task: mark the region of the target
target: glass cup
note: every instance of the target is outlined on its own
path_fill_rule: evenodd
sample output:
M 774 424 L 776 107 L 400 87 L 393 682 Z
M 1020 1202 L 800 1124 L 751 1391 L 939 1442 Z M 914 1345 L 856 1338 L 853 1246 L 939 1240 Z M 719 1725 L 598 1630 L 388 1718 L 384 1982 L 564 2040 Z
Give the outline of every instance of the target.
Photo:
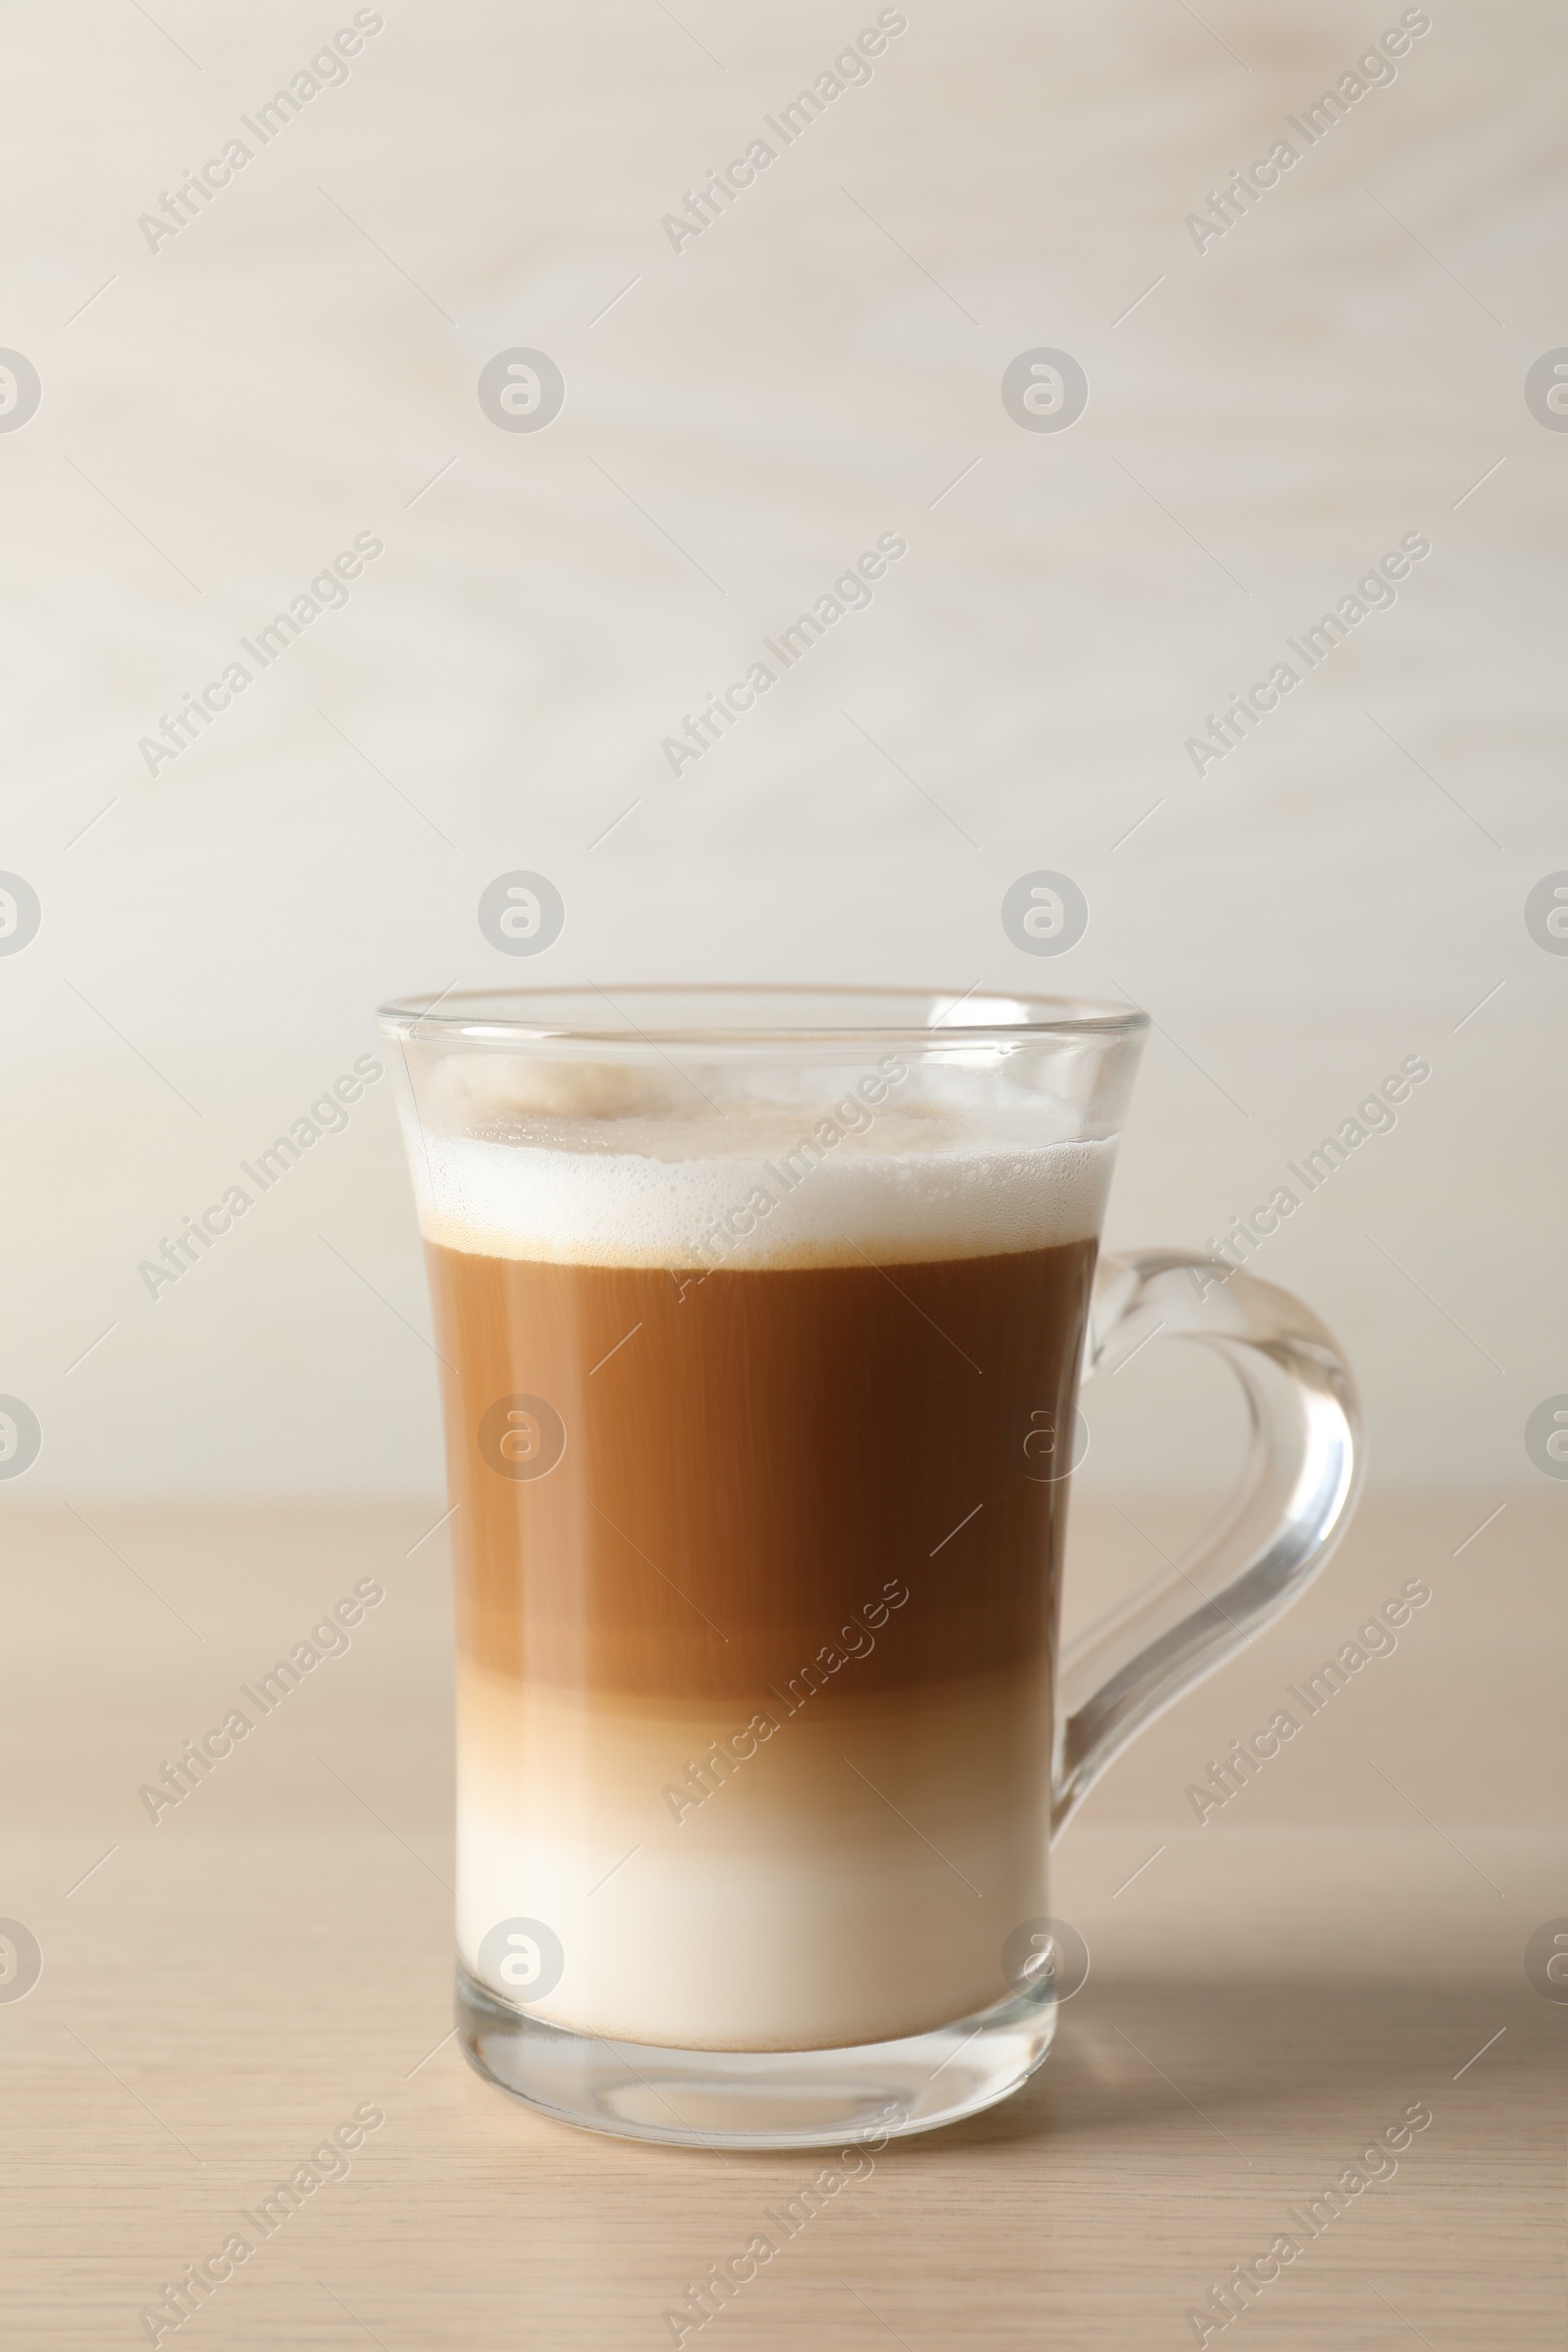
M 1049 1844 L 1098 1775 L 1142 1727 L 1294 1600 L 1346 1528 L 1356 1485 L 1357 1407 L 1351 1378 L 1324 1327 L 1285 1292 L 1186 1250 L 1098 1257 L 1103 1202 L 1147 1022 L 1135 1009 L 1056 1000 L 888 990 L 645 988 L 477 993 L 385 1006 L 380 1021 L 400 1051 L 406 1131 L 443 1370 L 458 1621 L 458 2015 L 464 2049 L 487 2079 L 563 2120 L 639 2138 L 718 2147 L 807 2147 L 934 2129 L 1004 2098 L 1046 2058 L 1074 1952 L 1049 1912 Z M 1244 1385 L 1252 1436 L 1241 1489 L 1205 1541 L 1058 1660 L 1058 1595 L 1080 1376 L 1125 1357 L 1158 1332 L 1216 1348 Z

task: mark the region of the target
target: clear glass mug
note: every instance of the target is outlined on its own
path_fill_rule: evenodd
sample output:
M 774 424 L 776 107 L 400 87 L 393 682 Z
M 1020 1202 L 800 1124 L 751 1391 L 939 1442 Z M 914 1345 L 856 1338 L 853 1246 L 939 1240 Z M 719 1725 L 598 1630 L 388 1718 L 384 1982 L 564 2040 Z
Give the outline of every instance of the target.
M 478 993 L 383 1007 L 382 1032 L 400 1048 L 407 1137 L 442 1360 L 459 1626 L 458 2016 L 464 2049 L 486 2078 L 563 2120 L 640 2138 L 708 2146 L 805 2147 L 939 2127 L 1007 2096 L 1043 2062 L 1058 2006 L 1048 1847 L 1088 1788 L 1136 1732 L 1292 1602 L 1345 1530 L 1356 1489 L 1357 1408 L 1351 1377 L 1324 1327 L 1287 1293 L 1184 1250 L 1097 1258 L 1110 1170 L 1147 1024 L 1135 1009 L 1063 1001 L 908 991 L 652 988 Z M 1217 1348 L 1243 1383 L 1253 1436 L 1240 1491 L 1204 1542 L 1058 1661 L 1058 1593 L 1079 1378 L 1161 1332 Z

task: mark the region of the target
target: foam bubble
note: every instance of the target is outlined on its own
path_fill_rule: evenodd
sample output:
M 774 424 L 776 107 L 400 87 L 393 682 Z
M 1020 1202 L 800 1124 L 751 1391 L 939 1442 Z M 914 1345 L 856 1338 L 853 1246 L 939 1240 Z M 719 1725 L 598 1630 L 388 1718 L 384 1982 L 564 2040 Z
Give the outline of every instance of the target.
M 1094 1237 L 1100 1228 L 1114 1148 L 1112 1142 L 976 1137 L 975 1122 L 922 1106 L 888 1107 L 866 1129 L 846 1131 L 830 1114 L 805 1124 L 799 1108 L 752 1104 L 681 1120 L 622 1118 L 602 1123 L 537 1115 L 512 1135 L 416 1135 L 411 1154 L 422 1232 L 433 1243 L 474 1254 L 576 1264 L 698 1268 L 919 1262 L 1010 1252 Z

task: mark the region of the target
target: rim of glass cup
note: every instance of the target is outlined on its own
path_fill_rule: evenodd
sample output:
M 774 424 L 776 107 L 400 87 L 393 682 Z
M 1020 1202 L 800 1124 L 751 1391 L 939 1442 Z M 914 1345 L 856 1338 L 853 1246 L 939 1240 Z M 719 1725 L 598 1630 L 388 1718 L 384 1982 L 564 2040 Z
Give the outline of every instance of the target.
M 756 1050 L 816 1043 L 841 1046 L 851 1041 L 916 1043 L 1104 1040 L 1140 1035 L 1150 1027 L 1150 1016 L 1135 1005 L 1072 997 L 1036 996 L 999 989 L 956 991 L 909 986 L 662 983 L 638 982 L 602 990 L 596 986 L 449 990 L 427 999 L 408 995 L 378 1006 L 376 1017 L 386 1032 L 405 1042 L 457 1042 L 592 1046 L 595 1050 L 678 1045 Z M 735 1007 L 734 1022 L 652 1020 L 652 1000 L 666 1011 L 683 999 L 710 1006 L 716 1002 Z M 868 1008 L 865 1019 L 811 1019 L 811 1011 L 828 1005 Z M 603 1023 L 572 1016 L 603 1008 Z M 886 1017 L 890 1006 L 911 1017 Z

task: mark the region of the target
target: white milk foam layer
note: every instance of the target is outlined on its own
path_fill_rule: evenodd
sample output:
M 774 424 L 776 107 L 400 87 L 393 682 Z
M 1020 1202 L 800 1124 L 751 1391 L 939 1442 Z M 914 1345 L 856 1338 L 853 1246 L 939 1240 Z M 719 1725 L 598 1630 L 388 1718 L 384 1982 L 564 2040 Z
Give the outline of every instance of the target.
M 912 1262 L 999 1254 L 1092 1238 L 1100 1231 L 1114 1146 L 1107 1141 L 1038 1141 L 1042 1120 L 1031 1120 L 1029 1140 L 989 1138 L 975 1116 L 889 1103 L 874 1112 L 848 1097 L 849 1109 L 746 1104 L 697 1118 L 636 1117 L 598 1121 L 534 1116 L 513 1133 L 416 1136 L 411 1153 L 422 1231 L 428 1241 L 473 1254 L 600 1266 L 750 1267 Z

